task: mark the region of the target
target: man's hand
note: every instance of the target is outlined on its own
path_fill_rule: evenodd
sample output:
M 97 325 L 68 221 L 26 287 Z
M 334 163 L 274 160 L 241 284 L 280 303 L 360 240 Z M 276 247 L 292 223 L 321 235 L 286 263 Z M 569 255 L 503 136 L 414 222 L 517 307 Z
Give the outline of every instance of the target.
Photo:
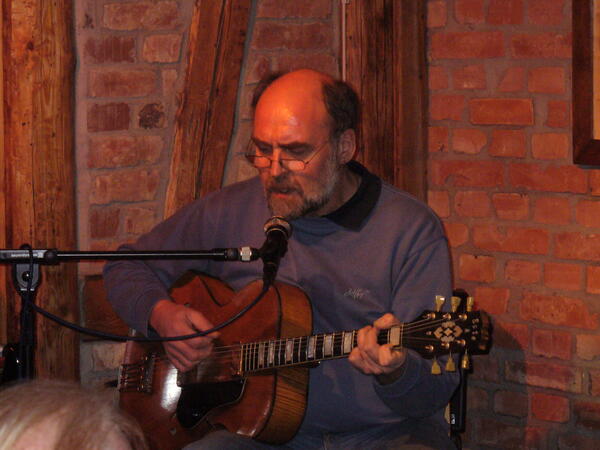
M 169 300 L 160 300 L 154 307 L 151 313 L 150 324 L 158 333 L 162 337 L 168 337 L 186 335 L 209 329 L 213 327 L 203 314 L 193 309 L 175 303 Z M 205 336 L 184 340 L 163 342 L 164 349 L 170 361 L 181 371 L 189 370 L 210 354 L 213 346 L 212 341 L 219 336 L 217 332 Z
M 391 344 L 379 345 L 377 341 L 378 334 L 382 330 L 391 328 L 391 326 L 401 324 L 392 314 L 387 313 L 375 321 L 372 326 L 366 326 L 359 330 L 357 338 L 357 346 L 352 351 L 349 356 L 349 360 L 354 367 L 366 374 L 376 375 L 380 383 L 385 384 L 393 382 L 399 375 L 406 358 L 406 350 L 394 350 Z

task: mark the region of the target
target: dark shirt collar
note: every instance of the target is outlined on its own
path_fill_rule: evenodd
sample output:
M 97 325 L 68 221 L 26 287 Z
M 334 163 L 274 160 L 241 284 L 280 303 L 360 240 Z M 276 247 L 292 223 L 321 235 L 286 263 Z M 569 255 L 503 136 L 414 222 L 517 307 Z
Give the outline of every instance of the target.
M 381 180 L 356 161 L 350 161 L 347 165 L 349 169 L 361 177 L 361 183 L 355 194 L 344 204 L 334 211 L 324 216 L 326 218 L 341 226 L 354 231 L 360 230 L 371 212 L 374 208 L 381 193 Z

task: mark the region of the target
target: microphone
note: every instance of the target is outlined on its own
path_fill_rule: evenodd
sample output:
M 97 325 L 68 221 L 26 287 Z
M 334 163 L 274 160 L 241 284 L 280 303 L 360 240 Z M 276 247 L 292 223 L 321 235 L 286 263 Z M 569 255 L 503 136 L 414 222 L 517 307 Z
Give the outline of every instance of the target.
M 264 285 L 270 284 L 274 282 L 278 269 L 280 260 L 285 254 L 287 250 L 287 241 L 291 235 L 292 229 L 291 225 L 284 219 L 278 216 L 274 216 L 267 221 L 264 226 L 264 231 L 266 235 L 266 239 L 263 245 L 259 250 L 259 253 L 264 265 L 263 270 L 263 281 Z

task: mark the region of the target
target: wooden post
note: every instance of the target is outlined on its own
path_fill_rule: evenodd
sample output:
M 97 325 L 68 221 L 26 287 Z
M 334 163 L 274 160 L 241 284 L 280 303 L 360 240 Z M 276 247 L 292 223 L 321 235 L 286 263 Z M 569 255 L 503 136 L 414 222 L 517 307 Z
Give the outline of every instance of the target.
M 188 68 L 184 90 L 176 119 L 175 138 L 165 205 L 165 217 L 172 215 L 176 210 L 206 193 L 220 188 L 222 182 L 234 120 L 235 107 L 251 4 L 251 0 L 200 0 L 196 3 L 191 25 Z
M 58 248 L 62 250 L 74 249 L 76 244 L 75 223 L 73 124 L 73 79 L 72 0 L 58 0 L 51 2 L 40 0 L 14 0 L 5 4 L 3 31 L 5 76 L 3 105 L 5 114 L 4 147 L 2 157 L 6 170 L 5 188 L 6 204 L 3 211 L 6 228 L 6 246 L 13 249 L 27 242 L 35 248 Z M 38 376 L 44 378 L 76 379 L 78 375 L 78 335 L 38 316 L 35 368 Z M 42 268 L 43 279 L 36 301 L 37 305 L 70 321 L 77 321 L 78 311 L 76 266 L 72 262 L 58 266 Z M 21 306 L 11 286 L 8 290 L 7 320 L 8 338 L 14 342 L 18 337 L 18 316 Z
M 425 61 L 424 41 L 425 37 L 424 16 L 425 3 L 420 0 L 373 0 L 369 1 L 350 1 L 346 6 L 346 34 L 345 38 L 347 52 L 346 65 L 347 80 L 356 88 L 363 102 L 362 123 L 359 142 L 362 152 L 358 158 L 372 171 L 386 181 L 412 193 L 423 200 L 426 195 L 426 158 L 427 154 L 424 123 L 426 118 Z

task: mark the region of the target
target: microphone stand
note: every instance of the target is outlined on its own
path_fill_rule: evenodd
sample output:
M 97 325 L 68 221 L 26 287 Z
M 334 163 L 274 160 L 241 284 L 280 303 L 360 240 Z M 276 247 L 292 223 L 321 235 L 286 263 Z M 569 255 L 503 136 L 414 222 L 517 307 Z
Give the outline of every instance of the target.
M 89 260 L 122 260 L 175 259 L 207 259 L 219 261 L 235 261 L 250 262 L 259 258 L 260 254 L 258 250 L 250 247 L 234 248 L 217 248 L 206 251 L 133 251 L 112 252 L 108 251 L 87 252 L 83 251 L 60 251 L 56 249 L 33 249 L 27 244 L 23 244 L 20 249 L 12 249 L 0 250 L 0 264 L 12 264 L 13 283 L 21 299 L 20 324 L 20 338 L 18 344 L 6 346 L 2 354 L 11 353 L 15 369 L 8 370 L 6 365 L 3 373 L 1 382 L 30 379 L 34 377 L 34 366 L 33 362 L 35 341 L 35 329 L 34 312 L 32 307 L 41 279 L 40 265 L 55 265 L 63 262 Z

